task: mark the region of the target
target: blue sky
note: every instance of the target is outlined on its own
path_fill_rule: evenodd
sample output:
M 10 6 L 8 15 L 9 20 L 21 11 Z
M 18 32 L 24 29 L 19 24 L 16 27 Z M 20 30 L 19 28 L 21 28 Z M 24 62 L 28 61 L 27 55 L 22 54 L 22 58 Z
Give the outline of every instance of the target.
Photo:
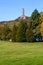
M 35 9 L 36 9 L 40 12 L 43 11 L 43 0 L 0 0 L 0 21 L 13 20 L 17 18 L 22 15 L 22 8 L 26 9 L 25 10 L 25 14 L 26 16 L 30 16 L 31 14 L 34 10 Z

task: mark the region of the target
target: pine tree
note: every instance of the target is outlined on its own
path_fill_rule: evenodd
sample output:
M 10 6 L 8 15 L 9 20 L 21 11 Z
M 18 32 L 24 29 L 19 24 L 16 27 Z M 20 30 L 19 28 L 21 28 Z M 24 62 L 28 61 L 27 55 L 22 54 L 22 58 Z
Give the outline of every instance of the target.
M 40 15 L 37 9 L 35 9 L 31 16 L 30 21 L 32 28 L 35 38 L 39 35 L 40 35 L 40 30 L 39 32 L 40 25 L 39 27 L 40 22 L 39 19 Z

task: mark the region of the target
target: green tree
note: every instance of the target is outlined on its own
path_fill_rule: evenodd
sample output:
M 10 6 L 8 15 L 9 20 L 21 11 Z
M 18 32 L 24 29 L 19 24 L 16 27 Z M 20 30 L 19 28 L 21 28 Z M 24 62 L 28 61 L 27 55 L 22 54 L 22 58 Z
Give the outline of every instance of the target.
M 16 41 L 19 42 L 25 42 L 26 40 L 26 35 L 25 35 L 27 27 L 27 23 L 26 23 L 22 20 L 19 25 L 18 28 L 16 37 Z
M 29 25 L 26 31 L 26 38 L 27 42 L 31 42 L 34 41 L 34 35 L 32 29 L 33 28 Z
M 16 42 L 16 38 L 17 28 L 15 24 L 14 25 L 12 31 L 12 41 L 15 42 Z
M 2 38 L 3 27 L 0 26 L 0 41 Z
M 7 37 L 8 33 L 9 35 L 10 29 L 7 24 L 4 24 L 2 35 L 2 39 L 4 40 L 8 40 L 8 35 Z
M 30 21 L 32 28 L 34 35 L 35 39 L 39 34 L 40 36 L 40 30 L 39 32 L 40 25 L 39 27 L 40 21 L 39 22 L 40 15 L 37 9 L 35 9 L 31 16 Z

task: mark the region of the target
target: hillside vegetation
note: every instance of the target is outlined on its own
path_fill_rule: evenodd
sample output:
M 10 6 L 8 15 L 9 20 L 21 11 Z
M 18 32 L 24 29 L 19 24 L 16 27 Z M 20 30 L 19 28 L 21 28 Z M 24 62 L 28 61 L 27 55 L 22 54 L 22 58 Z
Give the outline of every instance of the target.
M 5 40 L 3 41 L 8 40 L 10 40 L 14 42 L 28 42 L 39 41 L 43 41 L 43 13 L 39 13 L 37 9 L 35 9 L 32 13 L 30 17 L 25 16 L 25 20 L 22 16 L 22 20 L 19 16 L 16 20 L 8 21 L 6 21 L 0 22 L 0 40 Z
M 11 28 L 12 28 L 14 24 L 18 26 L 18 24 L 19 24 L 21 20 L 19 16 L 17 19 L 8 21 L 2 21 L 0 22 L 0 26 L 2 26 L 3 28 L 4 24 L 6 24 Z M 31 18 L 26 16 L 26 19 L 23 21 L 26 21 L 28 23 L 27 21 Z

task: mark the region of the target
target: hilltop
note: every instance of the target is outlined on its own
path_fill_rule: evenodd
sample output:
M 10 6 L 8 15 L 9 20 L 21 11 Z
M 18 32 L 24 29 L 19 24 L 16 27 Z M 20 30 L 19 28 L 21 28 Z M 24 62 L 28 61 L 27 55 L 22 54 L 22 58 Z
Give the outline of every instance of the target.
M 20 17 L 16 18 L 18 19 L 7 21 L 1 21 L 0 24 L 1 28 L 2 27 L 6 24 L 11 28 L 12 28 L 14 24 L 18 26 L 19 22 L 22 20 L 24 20 L 26 22 L 31 18 L 26 16 L 25 15 L 26 19 L 20 19 Z

